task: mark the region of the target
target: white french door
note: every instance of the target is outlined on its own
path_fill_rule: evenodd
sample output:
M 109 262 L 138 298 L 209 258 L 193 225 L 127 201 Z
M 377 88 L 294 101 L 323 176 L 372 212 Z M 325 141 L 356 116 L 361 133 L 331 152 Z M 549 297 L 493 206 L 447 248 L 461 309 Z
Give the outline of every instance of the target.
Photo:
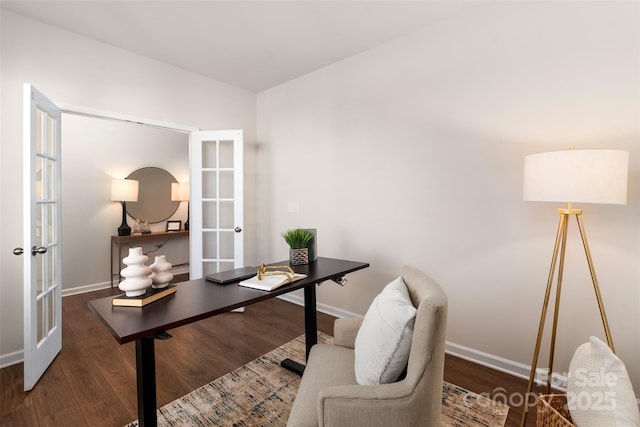
M 199 131 L 190 133 L 190 178 L 191 186 L 190 231 L 191 279 L 198 279 L 210 274 L 243 266 L 243 130 L 228 130 L 226 131 Z
M 62 344 L 61 305 L 61 207 L 61 111 L 55 104 L 30 85 L 24 84 L 23 143 L 23 212 L 24 224 L 23 230 L 24 324 L 24 391 L 31 390 L 59 352 Z

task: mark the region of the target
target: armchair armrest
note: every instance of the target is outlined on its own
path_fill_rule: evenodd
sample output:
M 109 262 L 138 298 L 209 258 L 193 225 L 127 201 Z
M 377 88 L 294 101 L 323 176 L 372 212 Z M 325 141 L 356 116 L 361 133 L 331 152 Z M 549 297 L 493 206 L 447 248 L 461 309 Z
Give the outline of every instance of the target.
M 336 345 L 353 349 L 355 344 L 355 339 L 361 324 L 362 324 L 363 318 L 344 318 L 342 319 L 336 319 L 334 323 L 334 340 Z
M 320 391 L 318 398 L 318 420 L 320 426 L 337 425 L 346 425 L 356 427 L 387 426 L 392 425 L 421 425 L 422 420 L 417 419 L 411 395 L 412 388 L 402 382 L 374 386 L 350 385 L 329 387 Z M 429 423 L 425 425 L 440 425 Z

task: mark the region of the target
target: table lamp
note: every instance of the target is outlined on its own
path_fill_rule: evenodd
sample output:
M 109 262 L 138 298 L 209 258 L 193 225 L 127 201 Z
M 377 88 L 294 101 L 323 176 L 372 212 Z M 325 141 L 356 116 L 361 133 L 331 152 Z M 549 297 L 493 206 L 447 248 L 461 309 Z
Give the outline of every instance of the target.
M 527 201 L 566 202 L 568 207 L 557 209 L 560 218 L 540 320 L 521 423 L 524 427 L 528 410 L 528 398 L 532 390 L 551 290 L 557 262 L 559 260 L 554 312 L 552 327 L 547 385 L 547 394 L 550 390 L 555 345 L 567 236 L 569 216 L 575 215 L 584 248 L 599 309 L 608 345 L 614 352 L 614 347 L 582 219 L 582 209 L 573 209 L 572 202 L 614 204 L 626 204 L 629 152 L 619 150 L 596 149 L 572 150 L 546 152 L 525 156 L 524 173 L 523 200 Z
M 122 223 L 118 229 L 118 236 L 129 236 L 131 233 L 131 229 L 128 225 L 126 219 L 126 201 L 137 201 L 138 197 L 138 180 L 120 179 L 112 179 L 111 190 L 111 201 L 118 201 L 122 203 Z
M 171 200 L 180 202 L 187 201 L 187 207 L 188 209 L 187 218 L 184 224 L 185 231 L 189 231 L 189 205 L 190 187 L 189 182 L 182 182 L 178 183 L 171 183 Z

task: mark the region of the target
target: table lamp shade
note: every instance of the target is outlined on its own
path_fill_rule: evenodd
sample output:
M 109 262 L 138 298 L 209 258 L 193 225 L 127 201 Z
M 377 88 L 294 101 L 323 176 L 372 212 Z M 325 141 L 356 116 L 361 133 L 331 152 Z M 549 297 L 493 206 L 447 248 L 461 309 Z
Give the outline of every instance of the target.
M 111 186 L 111 201 L 123 201 L 125 202 L 130 201 L 138 201 L 138 180 L 120 179 L 113 179 Z
M 525 157 L 523 199 L 527 201 L 540 201 L 574 203 L 572 202 L 614 204 L 626 204 L 629 152 L 621 150 L 593 149 L 571 150 L 548 152 L 529 155 Z
M 178 183 L 171 183 L 171 201 L 189 201 L 190 189 L 189 182 L 182 182 Z

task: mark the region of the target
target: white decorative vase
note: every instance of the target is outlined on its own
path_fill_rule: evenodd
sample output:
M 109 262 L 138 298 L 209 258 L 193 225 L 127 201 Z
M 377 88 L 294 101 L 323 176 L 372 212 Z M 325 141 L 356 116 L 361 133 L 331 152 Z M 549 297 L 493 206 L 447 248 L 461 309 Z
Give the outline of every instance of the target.
M 152 288 L 157 289 L 161 289 L 167 287 L 173 278 L 173 274 L 171 272 L 172 264 L 166 261 L 166 255 L 162 255 L 160 256 L 156 256 L 154 263 L 150 267 L 152 272 L 151 276 L 152 282 Z
M 143 295 L 148 287 L 152 284 L 151 276 L 151 269 L 145 264 L 148 260 L 148 256 L 144 255 L 141 247 L 129 248 L 129 255 L 123 259 L 123 263 L 128 266 L 121 271 L 121 276 L 125 278 L 119 285 L 119 288 L 124 291 L 127 297 L 133 297 Z

